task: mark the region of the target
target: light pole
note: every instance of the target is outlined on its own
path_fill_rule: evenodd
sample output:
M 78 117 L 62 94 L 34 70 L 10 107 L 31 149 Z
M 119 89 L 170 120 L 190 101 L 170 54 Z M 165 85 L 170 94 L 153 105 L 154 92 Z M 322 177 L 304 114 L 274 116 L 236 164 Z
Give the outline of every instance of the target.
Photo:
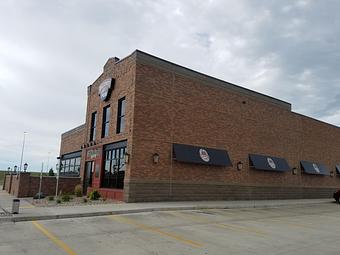
M 47 163 L 46 170 L 48 172 L 49 171 L 48 167 L 49 169 L 49 161 L 51 152 L 49 150 L 48 155 Z
M 60 164 L 56 164 L 56 171 L 57 169 L 56 174 L 56 190 L 55 197 L 55 201 L 57 201 L 58 193 L 59 177 L 60 170 L 63 166 L 63 165 L 60 161 Z
M 24 132 L 23 142 L 21 156 L 20 164 L 19 173 L 19 175 L 22 169 L 22 165 L 24 152 L 25 143 L 25 139 L 27 132 Z
M 44 165 L 43 161 L 42 163 L 40 175 L 39 186 L 38 197 L 40 202 L 41 195 L 41 191 L 42 181 L 42 176 Z

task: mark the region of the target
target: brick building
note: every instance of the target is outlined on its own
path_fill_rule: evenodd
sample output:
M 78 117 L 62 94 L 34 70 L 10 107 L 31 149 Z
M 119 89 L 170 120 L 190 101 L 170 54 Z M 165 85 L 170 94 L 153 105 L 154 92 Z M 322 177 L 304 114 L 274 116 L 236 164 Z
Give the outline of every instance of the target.
M 103 72 L 93 84 L 88 87 L 87 111 L 85 124 L 62 134 L 60 154 L 62 175 L 76 175 L 80 173 L 85 190 L 98 189 L 103 196 L 131 202 L 135 201 L 237 199 L 313 198 L 331 197 L 333 191 L 340 188 L 340 128 L 293 112 L 289 103 L 241 87 L 191 70 L 137 50 L 124 59 L 110 58 L 104 66 Z

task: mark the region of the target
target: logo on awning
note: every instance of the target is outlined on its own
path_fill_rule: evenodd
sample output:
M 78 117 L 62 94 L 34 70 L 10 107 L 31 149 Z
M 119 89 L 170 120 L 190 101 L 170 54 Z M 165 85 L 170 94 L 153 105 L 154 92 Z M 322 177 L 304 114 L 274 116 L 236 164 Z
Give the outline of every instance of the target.
M 209 162 L 210 160 L 210 158 L 208 152 L 204 149 L 200 149 L 199 152 L 200 158 L 205 162 Z
M 267 158 L 267 161 L 270 167 L 274 169 L 276 169 L 276 165 L 272 158 Z
M 317 165 L 318 164 L 313 163 L 313 167 L 317 173 L 320 173 L 320 171 Z

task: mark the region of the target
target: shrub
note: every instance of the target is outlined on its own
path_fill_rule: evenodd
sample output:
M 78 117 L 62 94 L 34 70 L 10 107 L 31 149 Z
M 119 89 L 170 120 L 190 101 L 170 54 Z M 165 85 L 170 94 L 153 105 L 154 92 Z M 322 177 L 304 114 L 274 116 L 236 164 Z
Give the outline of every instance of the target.
M 82 186 L 79 184 L 75 186 L 74 193 L 77 197 L 82 197 L 83 193 Z
M 97 200 L 101 197 L 100 193 L 96 190 L 94 190 L 90 192 L 89 197 L 90 200 Z
M 54 196 L 49 196 L 48 199 L 50 201 L 54 201 Z
M 88 202 L 87 198 L 83 198 L 83 202 L 86 203 Z
M 62 202 L 60 201 L 62 200 L 58 199 L 56 200 L 57 204 L 60 204 Z
M 71 200 L 71 196 L 68 194 L 63 194 L 61 199 L 62 199 L 63 202 L 67 202 Z

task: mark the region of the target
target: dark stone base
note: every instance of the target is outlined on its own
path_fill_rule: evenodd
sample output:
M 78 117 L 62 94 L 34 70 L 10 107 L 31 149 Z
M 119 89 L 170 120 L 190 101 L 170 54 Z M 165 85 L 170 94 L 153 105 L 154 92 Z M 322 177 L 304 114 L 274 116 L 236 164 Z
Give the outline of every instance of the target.
M 332 198 L 334 191 L 338 188 L 308 187 L 298 187 L 256 186 L 216 184 L 195 184 L 173 183 L 171 189 L 169 183 L 148 183 L 128 183 L 125 187 L 127 190 L 125 200 L 127 202 L 173 201 L 211 200 L 263 200 L 286 199 L 301 199 L 324 198 Z

